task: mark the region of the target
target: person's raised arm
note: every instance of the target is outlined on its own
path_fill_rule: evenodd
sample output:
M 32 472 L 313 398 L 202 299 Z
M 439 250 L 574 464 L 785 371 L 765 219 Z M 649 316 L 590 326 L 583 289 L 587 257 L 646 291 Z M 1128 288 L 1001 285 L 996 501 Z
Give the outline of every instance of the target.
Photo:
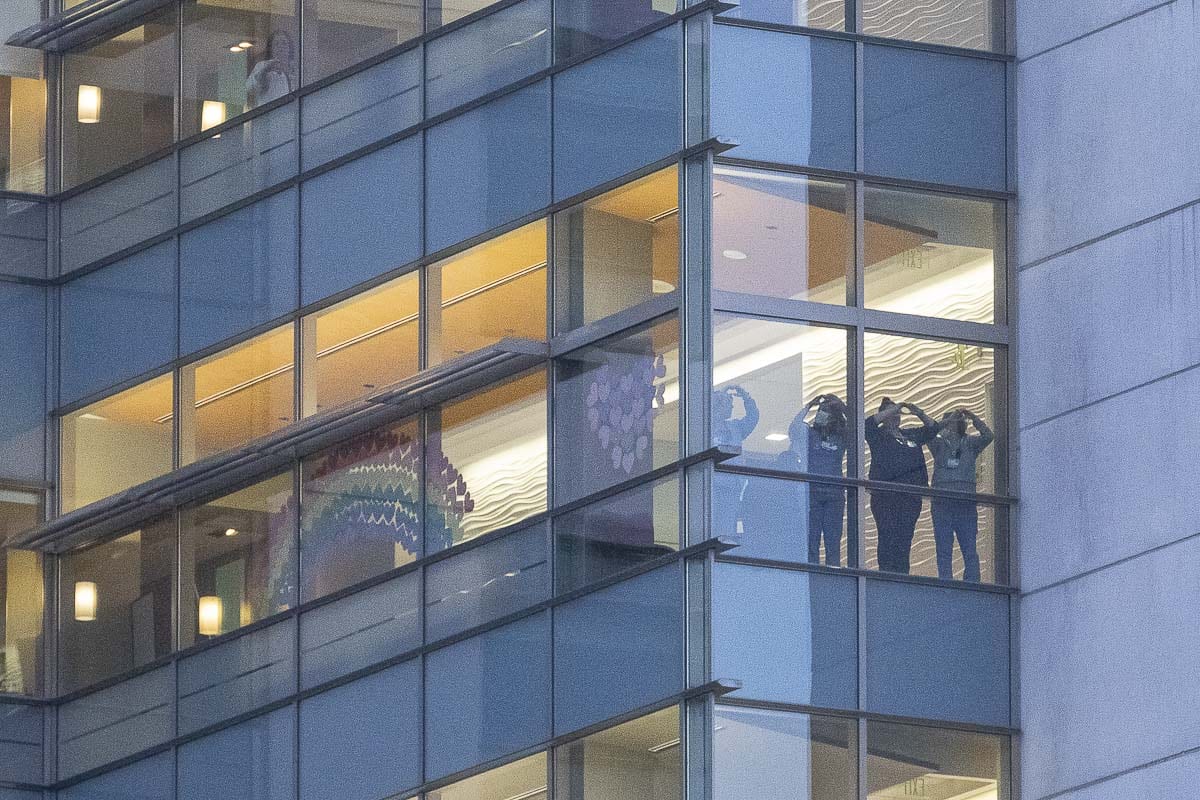
M 978 433 L 978 438 L 976 442 L 977 449 L 981 451 L 991 444 L 994 440 L 994 433 L 990 428 L 983 420 L 970 410 L 963 409 L 964 415 L 970 420 Z

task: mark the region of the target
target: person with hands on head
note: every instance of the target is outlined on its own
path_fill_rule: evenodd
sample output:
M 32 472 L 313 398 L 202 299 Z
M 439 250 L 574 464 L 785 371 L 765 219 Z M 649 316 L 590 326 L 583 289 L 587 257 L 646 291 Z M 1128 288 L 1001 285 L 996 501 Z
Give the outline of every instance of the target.
M 850 438 L 847 406 L 834 394 L 821 394 L 810 401 L 789 425 L 789 448 L 778 456 L 778 464 L 781 469 L 838 477 L 844 477 L 844 460 Z M 815 482 L 806 485 L 808 496 L 808 563 L 820 563 L 821 543 L 825 544 L 825 562 L 831 566 L 841 566 L 841 544 L 846 495 L 843 487 Z M 847 547 L 847 563 L 852 566 L 856 560 L 856 542 L 850 541 Z M 811 421 L 805 421 L 808 414 L 814 411 Z
M 923 448 L 938 432 L 938 424 L 919 407 L 911 403 L 897 403 L 885 396 L 876 413 L 865 419 L 865 438 L 870 450 L 871 462 L 868 476 L 870 480 L 924 487 L 930 485 Z M 910 553 L 916 525 L 922 506 L 922 497 L 918 494 L 872 490 L 870 496 L 870 508 L 878 534 L 878 566 L 880 570 L 907 574 L 910 569 Z M 902 427 L 901 421 L 903 413 L 909 413 L 920 421 L 921 425 Z
M 294 45 L 291 37 L 286 31 L 278 30 L 270 35 L 267 40 L 264 57 L 256 63 L 246 80 L 247 101 L 250 108 L 255 108 L 289 94 L 293 89 L 294 60 Z
M 711 397 L 711 440 L 714 445 L 740 446 L 758 425 L 760 418 L 758 406 L 747 390 L 739 385 L 733 385 L 712 391 Z M 736 536 L 744 532 L 739 529 L 739 522 L 742 518 L 742 502 L 748 483 L 747 478 L 729 473 L 716 473 L 713 482 L 713 533 L 717 536 Z M 734 398 L 740 398 L 743 406 L 743 416 L 735 418 Z
M 935 435 L 926 443 L 934 460 L 933 488 L 973 494 L 977 491 L 976 469 L 978 457 L 994 441 L 994 434 L 984 421 L 967 408 L 961 408 L 944 413 Z M 964 564 L 963 581 L 980 582 L 980 563 L 977 550 L 978 516 L 976 502 L 963 498 L 933 497 L 931 506 L 939 579 L 953 579 L 953 556 L 954 542 L 957 537 Z M 967 422 L 975 429 L 975 433 L 968 433 Z

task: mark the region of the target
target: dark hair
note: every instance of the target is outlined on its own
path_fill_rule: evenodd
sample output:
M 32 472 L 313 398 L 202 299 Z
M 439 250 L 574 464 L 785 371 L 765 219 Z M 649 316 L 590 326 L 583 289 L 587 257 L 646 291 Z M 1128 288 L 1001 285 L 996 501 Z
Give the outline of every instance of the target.
M 280 41 L 285 41 L 289 49 L 289 54 L 294 57 L 296 52 L 293 40 L 289 32 L 285 30 L 277 30 L 269 35 L 266 42 L 265 53 L 266 58 L 275 58 L 276 43 Z

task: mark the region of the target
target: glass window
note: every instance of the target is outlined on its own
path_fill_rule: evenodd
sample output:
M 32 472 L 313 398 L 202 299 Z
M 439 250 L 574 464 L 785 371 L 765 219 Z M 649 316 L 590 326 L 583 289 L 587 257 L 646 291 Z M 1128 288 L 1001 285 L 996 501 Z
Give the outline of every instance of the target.
M 550 62 L 550 0 L 527 0 L 522 3 L 501 10 L 431 41 L 426 48 L 426 114 L 434 116 L 507 85 L 548 66 Z
M 544 524 L 508 535 L 426 566 L 425 615 L 426 641 L 436 641 L 532 606 L 549 597 L 550 561 Z
M 286 800 L 295 796 L 295 737 L 296 715 L 294 707 L 289 706 L 183 745 L 178 748 L 178 800 L 225 800 L 236 797 L 240 800 Z
M 178 667 L 178 726 L 180 735 L 189 733 L 254 710 L 292 694 L 296 688 L 296 628 L 291 619 L 233 638 L 181 660 Z M 218 621 L 217 615 L 206 610 L 202 618 L 206 626 Z
M 596 582 L 641 563 L 661 557 L 677 550 L 680 545 L 681 501 L 679 479 L 672 476 L 642 485 L 560 516 L 554 520 L 556 556 L 556 591 L 562 593 Z
M 236 448 L 293 422 L 294 326 L 289 324 L 184 367 L 181 373 L 180 401 L 183 417 L 180 427 L 180 464 L 188 464 L 218 453 Z
M 301 548 L 302 576 L 301 601 L 313 600 L 411 562 L 421 556 L 421 448 L 418 422 L 414 419 L 366 433 L 304 459 L 302 463 Z
M 113 800 L 128 796 L 132 788 L 136 787 L 137 800 L 175 800 L 175 765 L 174 754 L 168 751 L 100 775 L 64 789 L 58 795 L 64 800 Z
M 43 784 L 43 729 L 45 725 L 45 709 L 39 706 L 0 702 L 0 780 L 16 783 Z M 22 800 L 21 794 L 11 799 L 0 793 L 2 800 Z M 28 800 L 43 800 L 39 792 L 33 795 Z
M 419 275 L 414 271 L 303 319 L 302 324 L 305 375 L 302 381 L 302 413 L 307 416 L 356 400 L 415 374 L 418 370 L 419 310 Z
M 558 74 L 554 80 L 554 190 L 556 199 L 567 198 L 677 152 L 682 146 L 680 54 L 681 25 L 659 31 Z M 590 5 L 608 10 L 608 3 Z
M 300 800 L 374 800 L 395 795 L 398 789 L 421 783 L 420 662 L 413 660 L 304 700 L 299 706 Z
M 555 749 L 555 797 L 561 800 L 620 800 L 637 797 L 641 800 L 678 800 L 683 794 L 681 731 L 679 707 L 673 706 L 632 721 L 603 730 Z
M 40 194 L 46 191 L 46 142 L 47 94 L 43 71 L 43 56 L 39 51 L 0 45 L 0 189 Z M 6 4 L 4 18 L 0 23 L 0 39 L 7 39 L 9 35 L 40 22 L 43 8 L 39 0 L 15 0 Z
M 283 315 L 295 308 L 297 300 L 296 191 L 289 189 L 180 236 L 180 349 L 185 355 Z
M 42 640 L 42 622 L 44 587 L 41 553 L 11 549 L 0 549 L 0 692 L 19 694 L 37 694 L 41 688 Z M 6 540 L 9 536 L 33 527 L 42 520 L 41 495 L 0 489 L 0 541 Z M 0 720 L 5 712 L 0 707 Z
M 901 493 L 875 490 L 868 493 L 869 515 L 863 520 L 864 568 L 977 583 L 1004 584 L 1008 583 L 1008 509 L 967 499 L 938 497 L 926 498 Z
M 547 390 L 545 372 L 538 371 L 430 412 L 426 448 L 426 554 L 433 553 L 544 511 L 547 503 Z
M 58 778 L 66 779 L 128 757 L 170 740 L 174 731 L 174 668 L 168 664 L 61 704 L 58 708 Z
M 649 26 L 674 13 L 684 4 L 678 0 L 612 0 L 602 3 L 591 0 L 555 0 L 556 48 L 556 59 L 564 60 L 600 49 L 642 28 Z
M 874 712 L 1007 726 L 1010 721 L 1009 597 L 1001 594 L 903 583 L 868 580 L 866 589 L 867 709 Z
M 68 53 L 63 60 L 62 125 L 62 183 L 66 189 L 125 165 L 172 143 L 174 136 L 174 108 L 179 69 L 177 9 L 173 6 L 145 18 L 140 24 L 84 50 Z
M 872 35 L 952 46 L 986 50 L 1001 50 L 1004 46 L 1004 4 L 998 0 L 873 0 L 862 0 L 862 32 Z
M 421 49 L 414 48 L 303 97 L 301 111 L 301 141 L 303 168 L 307 170 L 417 123 L 421 117 Z M 348 7 L 328 0 L 316 0 L 328 4 L 327 14 L 337 13 Z M 363 16 L 362 25 L 372 24 L 373 18 Z
M 427 252 L 435 252 L 537 210 L 550 203 L 550 112 L 549 81 L 514 92 L 434 127 L 427 132 L 426 193 L 425 223 Z
M 431 780 L 520 750 L 550 738 L 550 619 L 548 613 L 541 613 L 436 651 L 425 657 L 425 779 Z
M 61 289 L 61 375 L 60 402 L 67 403 L 172 361 L 176 354 L 175 243 L 168 241 L 71 281 Z
M 1004 62 L 884 46 L 867 45 L 864 51 L 864 138 L 866 172 L 931 182 L 1004 190 L 1006 186 L 1006 83 Z
M 70 692 L 152 661 L 171 652 L 173 645 L 173 600 L 175 589 L 176 527 L 173 518 L 156 521 L 112 541 L 63 555 L 59 561 L 59 694 Z
M 737 7 L 723 12 L 722 16 L 735 19 L 742 19 L 833 30 L 846 30 L 846 0 L 742 0 Z
M 763 700 L 854 709 L 857 705 L 857 585 L 851 578 L 771 568 L 722 563 L 713 570 L 712 655 L 714 676 L 740 679 L 744 687 L 736 695 Z
M 181 643 L 185 645 L 226 633 L 292 607 L 296 602 L 295 505 L 291 471 L 180 512 L 181 540 Z
M 568 502 L 675 461 L 679 455 L 679 324 L 672 318 L 574 352 L 556 362 L 555 421 L 556 502 Z
M 850 170 L 855 166 L 854 43 L 740 27 L 718 25 L 713 30 L 711 124 L 712 135 L 734 138 L 740 144 L 729 153 L 740 158 Z
M 545 753 L 539 753 L 465 779 L 453 784 L 427 792 L 424 797 L 428 800 L 509 800 L 516 797 L 525 800 L 547 800 L 547 759 Z
M 0 273 L 13 276 L 39 278 L 47 278 L 47 224 L 48 216 L 46 204 L 5 197 L 0 204 Z M 0 58 L 5 53 L 0 48 Z
M 974 797 L 1010 800 L 1010 752 L 1007 738 L 988 734 L 869 721 L 867 729 L 867 747 L 866 766 L 868 800 L 889 800 L 914 796 L 935 797 Z
M 864 199 L 866 264 L 865 269 L 865 306 L 895 312 L 987 323 L 1003 320 L 1003 309 L 996 278 L 1005 273 L 1004 232 L 1005 207 L 1003 202 L 872 186 L 866 186 Z
M 310 83 L 357 64 L 421 34 L 421 0 L 386 0 L 365 4 L 346 3 L 335 0 L 302 0 L 304 12 L 304 82 Z
M 496 2 L 496 0 L 425 0 L 427 17 L 427 29 L 432 30 L 437 27 L 448 24 L 489 6 Z
M 420 229 L 421 187 L 421 145 L 419 136 L 403 140 L 307 181 L 302 185 L 301 238 L 301 275 L 303 304 L 311 303 L 415 260 L 421 253 Z
M 729 292 L 842 305 L 847 303 L 848 277 L 853 268 L 853 184 L 790 173 L 719 165 L 714 167 L 712 277 L 714 293 Z
M 857 796 L 857 722 L 852 720 L 753 708 L 737 708 L 717 705 L 714 717 L 713 752 L 713 800 L 739 800 L 750 797 L 760 800 L 854 800 Z
M 683 642 L 682 576 L 678 562 L 560 605 L 554 611 L 554 718 L 556 735 L 567 733 L 670 696 L 682 688 Z
M 165 474 L 172 469 L 173 375 L 169 373 L 85 407 L 62 418 L 60 432 L 60 508 L 65 513 Z
M 546 338 L 547 272 L 546 224 L 543 219 L 493 239 L 429 267 L 427 273 L 429 335 L 427 363 L 433 365 L 488 346 L 510 336 L 541 341 Z
M 203 131 L 251 109 L 286 95 L 298 87 L 297 17 L 294 0 L 196 0 L 183 5 L 183 98 L 181 114 L 181 139 Z
M 47 365 L 47 317 L 51 288 L 5 283 L 0 285 L 0 319 L 4 320 L 4 336 L 0 338 L 0 372 L 9 388 L 3 400 L 3 412 L 0 416 L 0 475 L 11 479 L 40 481 L 45 477 Z M 77 352 L 72 355 L 77 366 L 82 360 Z M 80 314 L 79 305 L 74 305 L 72 314 Z M 0 249 L 5 245 L 0 239 Z M 82 343 L 72 343 L 76 348 Z
M 781 561 L 854 567 L 858 565 L 858 538 L 850 521 L 856 515 L 855 490 L 831 484 L 745 475 L 717 470 L 713 476 L 712 504 L 713 536 L 736 538 L 739 543 L 737 554 Z
M 561 332 L 583 326 L 660 295 L 675 291 L 679 283 L 679 230 L 678 171 L 673 166 L 555 215 L 555 257 L 556 307 L 560 310 L 556 328 Z

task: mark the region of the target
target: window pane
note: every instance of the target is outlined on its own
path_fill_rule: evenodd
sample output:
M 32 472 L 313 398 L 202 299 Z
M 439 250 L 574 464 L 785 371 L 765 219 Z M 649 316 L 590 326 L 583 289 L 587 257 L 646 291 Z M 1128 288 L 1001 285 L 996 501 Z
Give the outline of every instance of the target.
M 676 25 L 652 34 L 612 52 L 587 61 L 556 76 L 554 90 L 555 122 L 554 176 L 555 198 L 566 198 L 668 156 L 680 149 L 682 142 L 680 68 L 680 26 Z
M 549 597 L 550 561 L 544 524 L 512 534 L 426 566 L 425 615 L 426 641 L 435 641 L 532 606 Z
M 524 759 L 499 767 L 425 794 L 426 800 L 507 800 L 518 797 L 524 800 L 547 800 L 547 766 L 545 753 L 538 753 Z
M 362 435 L 307 458 L 302 463 L 301 549 L 302 574 L 301 601 L 315 599 L 408 563 L 421 556 L 421 451 L 418 422 L 411 420 Z
M 750 797 L 760 800 L 854 800 L 857 796 L 857 723 L 853 720 L 822 717 L 772 710 L 728 707 L 717 705 L 713 738 L 713 800 L 740 800 Z
M 430 129 L 427 134 L 428 150 L 426 169 L 427 205 L 425 210 L 427 252 L 437 251 L 546 206 L 550 200 L 549 83 L 545 81 L 500 98 Z
M 88 49 L 69 53 L 64 57 L 62 106 L 63 187 L 69 188 L 135 160 L 170 144 L 174 137 L 174 104 L 179 64 L 176 8 L 172 7 L 147 17 L 141 25 L 106 39 Z
M 426 113 L 433 116 L 507 85 L 548 66 L 550 62 L 550 0 L 526 0 L 429 42 L 426 49 Z
M 634 566 L 678 550 L 680 543 L 680 488 L 678 477 L 668 477 L 629 490 L 558 517 L 554 521 L 556 555 L 556 591 L 562 593 L 596 582 Z
M 293 4 L 268 0 L 198 0 L 183 5 L 183 97 L 180 136 L 186 137 L 207 129 L 258 106 L 288 94 L 298 86 L 297 19 Z
M 430 413 L 426 451 L 426 554 L 435 552 L 536 514 L 547 508 L 547 410 L 545 373 L 539 371 L 443 407 Z
M 431 780 L 545 741 L 550 735 L 550 617 L 544 612 L 431 653 L 425 658 L 425 684 L 426 780 Z
M 3 403 L 4 412 L 0 416 L 0 473 L 9 478 L 38 481 L 45 479 L 47 375 L 47 317 L 53 290 L 45 287 L 5 283 L 0 288 L 0 316 L 5 322 L 5 334 L 0 340 L 0 371 L 11 386 L 21 386 L 21 391 L 6 391 Z
M 610 0 L 606 2 L 591 0 L 555 0 L 556 59 L 563 60 L 602 48 L 627 35 L 652 24 L 676 12 L 683 3 L 678 0 Z
M 754 20 L 781 24 L 802 26 L 832 30 L 845 30 L 847 0 L 744 0 L 735 8 L 722 12 L 722 16 L 728 18 Z
M 300 704 L 300 800 L 374 800 L 394 796 L 397 790 L 421 783 L 420 672 L 419 663 L 415 659 L 305 700 Z
M 117 800 L 121 798 L 135 798 L 139 800 L 172 800 L 175 796 L 175 768 L 173 752 L 165 752 L 74 785 L 58 793 L 62 800 Z
M 1003 594 L 872 580 L 867 581 L 866 597 L 867 657 L 867 709 L 874 712 L 1007 726 L 1009 722 L 1010 691 L 1009 598 Z
M 180 237 L 181 353 L 185 355 L 286 314 L 297 306 L 296 191 L 288 190 L 231 214 L 212 221 Z
M 292 490 L 292 473 L 288 472 L 180 513 L 183 587 L 181 617 L 181 643 L 186 646 L 196 640 L 224 634 L 289 608 L 296 604 L 295 499 Z
M 236 797 L 240 800 L 287 800 L 295 795 L 295 709 L 289 706 L 217 733 L 183 745 L 178 749 L 178 800 L 225 800 Z
M 855 166 L 854 43 L 732 26 L 716 26 L 713 31 L 711 128 L 714 135 L 733 138 L 740 143 L 730 154 L 740 158 L 850 170 Z
M 554 749 L 556 796 L 559 800 L 618 800 L 637 797 L 641 800 L 676 800 L 683 796 L 683 788 L 679 708 L 674 706 L 588 736 Z
M 853 265 L 853 185 L 782 172 L 718 165 L 714 167 L 712 278 L 713 290 L 844 305 L 847 300 L 847 276 Z
M 1001 50 L 1004 45 L 1004 28 L 1003 3 L 996 0 L 899 0 L 862 0 L 863 32 L 872 35 L 960 47 L 988 50 Z
M 865 271 L 865 297 L 867 307 L 896 312 L 991 323 L 997 320 L 997 277 L 1005 272 L 1003 202 L 867 186 L 864 199 L 866 264 Z
M 556 361 L 555 425 L 556 501 L 563 504 L 675 461 L 679 455 L 679 324 L 674 318 L 584 348 Z
M 181 375 L 180 401 L 184 416 L 180 428 L 180 463 L 186 464 L 238 447 L 293 422 L 293 393 L 294 327 L 289 324 L 183 368 Z
M 17 783 L 38 784 L 43 783 L 43 743 L 44 711 L 43 707 L 12 703 L 0 704 L 0 773 L 0 780 Z M 2 800 L 22 800 L 21 794 L 11 799 L 0 792 Z M 41 800 L 42 796 L 40 792 L 30 795 L 29 800 Z
M 175 520 L 165 518 L 107 543 L 63 555 L 60 560 L 59 593 L 59 694 L 69 692 L 149 662 L 172 651 L 173 641 L 172 628 L 176 540 Z
M 387 0 L 365 4 L 348 3 L 337 0 L 304 0 L 304 81 L 309 83 L 361 62 L 421 34 L 421 0 Z
M 1004 584 L 1008 583 L 1008 509 L 966 499 L 937 497 L 927 498 L 896 492 L 873 491 L 868 493 L 869 514 L 864 520 L 862 528 L 865 547 L 863 567 L 950 580 Z
M 421 252 L 420 230 L 421 188 L 421 145 L 419 136 L 406 139 L 307 181 L 302 185 L 301 242 L 302 303 L 308 304 L 418 259 Z
M 712 496 L 713 536 L 737 538 L 739 544 L 737 554 L 782 561 L 854 567 L 858 565 L 858 540 L 849 522 L 851 513 L 855 513 L 855 492 L 842 487 L 830 484 L 752 476 L 717 470 L 714 474 Z
M 556 328 L 561 332 L 582 326 L 676 289 L 679 283 L 679 227 L 678 174 L 676 167 L 671 167 L 555 215 L 555 257 L 557 306 L 560 310 Z
M 48 216 L 46 204 L 6 198 L 0 206 L 0 273 L 22 277 L 43 278 L 47 276 L 47 228 Z
M 1006 737 L 985 734 L 870 721 L 867 730 L 867 755 L 866 759 L 868 800 L 889 800 L 911 796 L 915 792 L 923 792 L 926 797 L 974 797 L 1008 800 L 1010 793 L 1009 743 Z
M 42 55 L 39 51 L 0 45 L 0 102 L 5 110 L 0 128 L 0 189 L 40 194 L 46 192 L 46 144 L 47 94 Z M 36 0 L 16 0 L 6 4 L 4 19 L 0 24 L 0 38 L 7 39 L 9 35 L 41 21 L 42 4 Z
M 170 740 L 174 731 L 174 669 L 169 664 L 67 702 L 58 707 L 58 777 L 65 779 L 130 756 Z
M 427 11 L 427 29 L 432 30 L 437 27 L 451 23 L 472 13 L 494 4 L 498 0 L 425 0 Z
M 427 273 L 429 323 L 428 364 L 433 365 L 488 346 L 510 336 L 541 341 L 546 338 L 547 252 L 545 221 L 538 221 L 475 247 L 429 267 Z
M 63 512 L 68 512 L 165 474 L 172 469 L 173 376 L 169 373 L 83 408 L 62 418 L 60 438 L 60 500 Z
M 0 551 L 0 692 L 19 694 L 38 694 L 41 689 L 42 640 L 42 622 L 44 589 L 42 555 L 36 552 L 7 549 Z M 40 495 L 4 490 L 0 494 L 0 542 L 11 535 L 31 528 L 42 520 Z M 3 727 L 4 709 L 0 707 L 0 731 Z
M 296 626 L 291 619 L 236 637 L 181 660 L 178 667 L 179 733 L 185 734 L 254 710 L 292 694 L 296 689 Z M 206 623 L 213 620 L 206 614 Z
M 303 381 L 303 412 L 306 416 L 325 411 L 360 398 L 415 374 L 418 368 L 419 308 L 419 276 L 415 271 L 305 318 L 302 322 L 303 346 L 309 370 Z
M 420 92 L 421 49 L 414 48 L 373 67 L 348 77 L 303 98 L 301 110 L 301 140 L 303 167 L 307 170 L 415 124 L 421 117 Z M 347 7 L 327 0 L 316 0 L 328 4 L 322 14 L 335 14 Z M 364 26 L 372 20 L 363 18 Z
M 864 51 L 864 140 L 866 172 L 924 181 L 1002 190 L 1006 189 L 1005 68 L 1004 62 L 926 52 L 913 49 L 868 45 Z

